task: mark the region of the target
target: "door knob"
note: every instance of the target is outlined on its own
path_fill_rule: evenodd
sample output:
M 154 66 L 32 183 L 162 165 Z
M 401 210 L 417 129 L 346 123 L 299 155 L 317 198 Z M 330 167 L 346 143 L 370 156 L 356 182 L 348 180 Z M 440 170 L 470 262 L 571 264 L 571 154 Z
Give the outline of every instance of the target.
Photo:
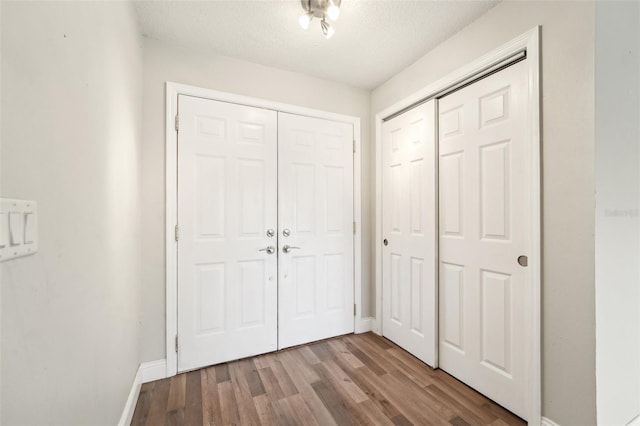
M 529 266 L 528 265 L 528 257 L 524 255 L 522 255 L 517 258 L 517 260 L 518 264 L 523 267 Z
M 290 230 L 285 228 L 282 232 L 283 236 L 285 237 L 289 237 L 291 235 L 291 231 Z
M 267 237 L 271 237 L 270 238 L 275 236 L 275 232 L 274 229 L 268 229 L 266 232 Z
M 274 254 L 276 250 L 274 246 L 268 246 L 268 247 L 260 249 L 258 250 L 261 251 L 266 251 L 266 253 L 270 255 L 270 254 Z
M 292 249 L 293 250 L 296 249 L 300 249 L 300 247 L 285 245 L 284 245 L 282 249 L 284 253 L 290 253 Z
M 386 247 L 388 245 L 388 241 L 389 240 L 385 239 L 384 238 L 383 243 Z

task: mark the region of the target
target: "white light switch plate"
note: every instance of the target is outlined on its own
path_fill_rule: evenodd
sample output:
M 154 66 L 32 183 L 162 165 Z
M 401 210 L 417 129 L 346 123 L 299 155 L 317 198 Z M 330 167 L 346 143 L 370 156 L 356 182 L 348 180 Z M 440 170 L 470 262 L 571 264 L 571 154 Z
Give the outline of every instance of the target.
M 3 198 L 0 201 L 0 262 L 36 253 L 38 249 L 38 223 L 37 202 L 29 200 L 7 199 Z

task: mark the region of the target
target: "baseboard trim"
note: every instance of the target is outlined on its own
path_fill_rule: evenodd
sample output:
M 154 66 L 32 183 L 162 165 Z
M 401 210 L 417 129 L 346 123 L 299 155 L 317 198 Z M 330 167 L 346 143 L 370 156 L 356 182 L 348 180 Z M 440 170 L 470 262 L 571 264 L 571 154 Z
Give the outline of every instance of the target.
M 118 426 L 129 426 L 131 423 L 141 388 L 142 384 L 161 379 L 166 378 L 166 359 L 149 362 L 140 364 L 133 381 L 131 389 L 123 410 Z
M 558 424 L 551 420 L 545 417 L 542 417 L 541 422 L 541 426 L 559 426 Z
M 626 426 L 640 426 L 640 414 L 639 414 L 631 420 Z
M 371 317 L 365 317 L 367 318 L 363 318 L 358 322 L 356 323 L 355 332 L 356 334 L 368 332 L 372 330 L 372 326 L 374 319 Z
M 163 379 L 167 377 L 167 373 L 166 366 L 167 364 L 166 359 L 159 360 L 143 363 L 140 366 L 142 383 L 146 383 L 157 380 Z
M 128 397 L 120 419 L 117 426 L 130 426 L 139 395 L 142 383 L 142 378 L 141 367 L 140 365 L 137 371 Z

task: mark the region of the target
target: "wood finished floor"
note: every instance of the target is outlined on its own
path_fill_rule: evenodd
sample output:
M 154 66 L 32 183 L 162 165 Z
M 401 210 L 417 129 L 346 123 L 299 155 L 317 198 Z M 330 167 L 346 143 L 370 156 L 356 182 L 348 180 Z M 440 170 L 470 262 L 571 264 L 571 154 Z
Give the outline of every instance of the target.
M 391 342 L 372 333 L 348 335 L 273 353 L 210 367 L 143 385 L 131 425 L 351 425 L 449 425 L 453 426 L 478 425 L 525 425 L 524 421 L 440 370 L 433 370 Z

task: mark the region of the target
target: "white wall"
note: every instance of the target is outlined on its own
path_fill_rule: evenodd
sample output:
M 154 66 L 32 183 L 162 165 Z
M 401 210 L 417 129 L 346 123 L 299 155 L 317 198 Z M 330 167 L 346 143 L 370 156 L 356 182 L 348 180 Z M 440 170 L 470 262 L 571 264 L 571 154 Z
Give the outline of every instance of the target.
M 139 317 L 140 209 L 139 176 L 141 128 L 141 44 L 131 4 L 122 2 L 2 2 L 1 113 L 1 196 L 37 200 L 39 208 L 40 253 L 0 264 L 1 290 L 1 315 L 2 425 L 38 424 L 117 424 L 139 363 Z
M 452 71 L 538 25 L 542 25 L 542 76 L 543 172 L 543 415 L 564 426 L 594 424 L 596 420 L 595 372 L 594 239 L 594 2 L 518 2 L 502 2 L 477 20 L 375 90 L 372 95 L 372 114 L 376 113 Z
M 370 291 L 372 264 L 371 185 L 372 180 L 371 169 L 373 151 L 370 136 L 370 92 L 345 85 L 206 52 L 185 50 L 149 39 L 144 41 L 143 100 L 143 165 L 142 188 L 143 216 L 142 228 L 143 236 L 143 269 L 142 360 L 147 361 L 165 358 L 165 311 L 164 212 L 165 134 L 164 130 L 165 110 L 165 82 L 169 81 L 265 99 L 327 111 L 360 117 L 362 129 L 363 235 L 362 249 L 363 257 L 363 311 L 365 316 L 372 312 Z
M 602 2 L 596 4 L 596 228 L 596 303 L 597 348 L 596 356 L 598 425 L 624 425 L 640 414 L 640 261 L 640 17 L 640 4 L 636 2 Z

